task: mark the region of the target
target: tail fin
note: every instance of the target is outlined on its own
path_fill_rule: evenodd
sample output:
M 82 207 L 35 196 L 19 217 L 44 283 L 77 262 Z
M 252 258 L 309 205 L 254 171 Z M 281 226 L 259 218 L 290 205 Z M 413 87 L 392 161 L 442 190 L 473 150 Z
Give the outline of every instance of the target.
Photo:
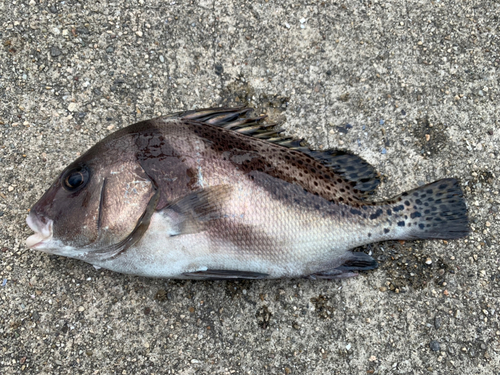
M 401 227 L 408 227 L 402 239 L 454 239 L 463 237 L 468 235 L 470 231 L 465 200 L 464 200 L 462 191 L 456 179 L 450 178 L 441 180 L 435 182 L 404 193 L 395 198 L 397 202 L 393 209 L 399 218 L 397 225 Z

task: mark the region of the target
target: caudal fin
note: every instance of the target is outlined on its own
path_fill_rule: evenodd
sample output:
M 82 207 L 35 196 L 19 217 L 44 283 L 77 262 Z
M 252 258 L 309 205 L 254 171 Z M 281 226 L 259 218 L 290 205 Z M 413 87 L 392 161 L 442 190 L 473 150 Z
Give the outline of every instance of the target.
M 407 227 L 401 239 L 454 239 L 464 237 L 468 235 L 470 231 L 466 205 L 462 191 L 457 180 L 452 178 L 440 180 L 435 182 L 404 193 L 395 198 L 397 202 L 393 209 L 394 213 L 399 217 L 397 224 L 400 227 Z

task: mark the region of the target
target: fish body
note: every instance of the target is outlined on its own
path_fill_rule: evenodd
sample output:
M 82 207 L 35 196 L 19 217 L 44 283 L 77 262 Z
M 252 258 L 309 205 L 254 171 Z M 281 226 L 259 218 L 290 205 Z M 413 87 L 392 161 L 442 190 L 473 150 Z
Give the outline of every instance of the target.
M 322 152 L 310 150 L 293 139 L 285 138 L 268 126 L 261 124 L 262 117 L 248 117 L 248 109 L 215 108 L 181 113 L 138 123 L 115 132 L 98 143 L 66 168 L 31 210 L 26 222 L 36 233 L 26 241 L 29 248 L 78 259 L 118 272 L 153 277 L 219 279 L 246 278 L 251 279 L 290 277 L 335 278 L 354 276 L 356 271 L 374 269 L 378 264 L 369 255 L 349 250 L 368 243 L 395 239 L 460 238 L 469 232 L 465 201 L 456 179 L 445 179 L 410 191 L 383 202 L 371 202 L 367 198 L 379 184 L 376 171 L 362 159 L 350 153 L 332 150 Z

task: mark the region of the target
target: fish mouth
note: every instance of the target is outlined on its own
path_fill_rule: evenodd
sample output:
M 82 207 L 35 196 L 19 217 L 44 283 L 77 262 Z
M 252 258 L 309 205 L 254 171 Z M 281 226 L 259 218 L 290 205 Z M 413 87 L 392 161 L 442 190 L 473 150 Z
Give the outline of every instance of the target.
M 39 217 L 35 214 L 32 211 L 27 218 L 26 221 L 28 225 L 35 233 L 27 238 L 26 244 L 29 248 L 34 249 L 42 247 L 46 243 L 52 239 L 53 233 L 53 220 L 43 217 Z

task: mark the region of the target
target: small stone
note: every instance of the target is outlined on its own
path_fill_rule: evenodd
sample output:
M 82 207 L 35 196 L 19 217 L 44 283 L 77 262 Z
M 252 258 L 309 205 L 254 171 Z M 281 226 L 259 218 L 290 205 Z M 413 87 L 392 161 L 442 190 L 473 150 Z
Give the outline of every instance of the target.
M 163 63 L 165 62 L 164 56 L 162 55 L 160 55 L 159 58 L 160 62 Z
M 431 350 L 436 352 L 440 351 L 440 345 L 438 341 L 434 340 L 433 339 L 430 343 L 430 346 Z
M 425 264 L 430 265 L 432 264 L 432 259 L 431 258 L 427 258 L 425 262 Z
M 430 135 L 429 134 L 425 134 L 425 138 L 427 142 L 430 141 Z
M 380 291 L 383 292 L 387 291 L 387 288 L 385 286 L 381 286 L 383 287 L 380 287 Z
M 77 103 L 73 102 L 71 102 L 68 106 L 68 110 L 71 112 L 75 112 L 77 108 Z
M 441 327 L 442 323 L 442 319 L 440 317 L 436 316 L 434 320 L 434 325 L 436 329 L 439 329 Z
M 107 53 L 109 54 L 114 52 L 114 48 L 111 46 L 110 46 L 106 48 L 106 53 Z
M 57 57 L 61 55 L 62 53 L 60 49 L 56 46 L 52 46 L 50 49 L 50 53 L 51 57 Z
M 78 309 L 79 312 L 82 312 L 86 309 L 82 306 L 79 306 Z
M 137 36 L 142 37 L 143 35 L 142 31 L 137 31 L 136 34 Z
M 381 119 L 379 122 L 380 125 L 384 125 L 385 124 L 385 120 Z
M 224 71 L 224 69 L 222 65 L 223 64 L 217 63 L 214 66 L 216 75 L 221 75 Z
M 486 221 L 485 225 L 487 226 L 485 227 L 490 227 L 491 225 L 492 224 L 488 221 Z
M 373 356 L 370 356 L 369 360 L 370 362 L 374 362 L 378 360 L 377 359 L 376 356 L 372 355 Z

